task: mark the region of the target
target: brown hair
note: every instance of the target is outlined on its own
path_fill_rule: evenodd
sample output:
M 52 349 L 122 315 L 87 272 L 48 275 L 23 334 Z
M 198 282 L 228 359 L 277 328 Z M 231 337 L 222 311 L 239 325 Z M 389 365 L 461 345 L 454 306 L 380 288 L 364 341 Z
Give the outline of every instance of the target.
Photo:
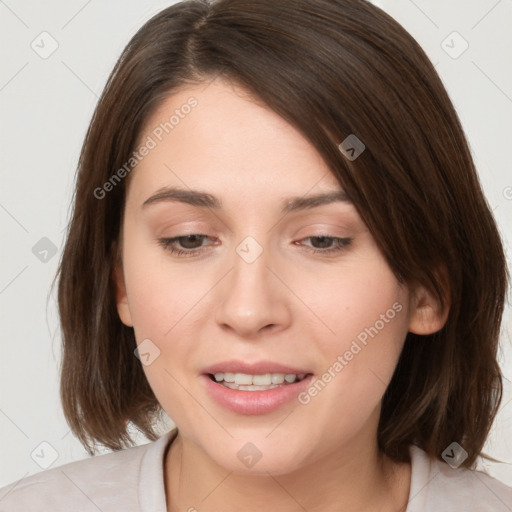
M 101 200 L 96 192 L 129 160 L 147 119 L 162 100 L 188 84 L 204 82 L 219 75 L 244 87 L 297 129 L 311 142 L 332 170 L 370 230 L 395 275 L 402 283 L 425 285 L 450 312 L 442 330 L 426 337 L 408 333 L 396 371 L 384 396 L 378 434 L 379 449 L 395 460 L 408 461 L 408 446 L 414 443 L 436 458 L 455 440 L 470 454 L 462 466 L 471 467 L 481 451 L 502 398 L 502 378 L 496 355 L 508 275 L 501 240 L 492 214 L 484 196 L 458 116 L 434 68 L 415 40 L 393 18 L 364 0 L 220 0 L 213 3 L 191 0 L 173 5 L 154 16 L 133 36 L 113 69 L 92 118 L 79 159 L 73 213 L 59 270 L 58 300 L 63 338 L 61 397 L 68 424 L 91 455 L 93 442 L 118 450 L 133 443 L 127 429 L 132 424 L 152 440 L 158 437 L 154 429 L 162 411 L 133 352 L 136 346 L 133 329 L 122 325 L 117 313 L 112 272 L 118 254 L 117 247 L 128 180 L 119 180 Z M 346 158 L 337 146 L 352 133 L 367 146 L 356 160 Z M 451 305 L 444 299 L 449 288 Z M 442 268 L 447 282 L 441 281 Z

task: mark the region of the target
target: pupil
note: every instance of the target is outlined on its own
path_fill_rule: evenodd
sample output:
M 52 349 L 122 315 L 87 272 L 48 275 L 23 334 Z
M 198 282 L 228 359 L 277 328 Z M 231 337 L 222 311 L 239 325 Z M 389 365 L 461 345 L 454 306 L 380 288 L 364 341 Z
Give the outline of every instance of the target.
M 332 240 L 327 237 L 321 236 L 319 237 L 314 237 L 313 240 L 321 241 L 320 242 L 320 246 L 323 248 L 329 247 L 332 242 Z
M 187 235 L 189 236 L 182 237 L 181 244 L 183 247 L 188 248 L 198 248 L 197 243 L 195 246 L 194 243 L 198 241 L 201 242 L 201 238 L 199 236 L 195 235 Z M 187 245 L 190 241 L 192 243 L 192 247 Z M 199 248 L 200 246 L 202 244 L 199 244 Z

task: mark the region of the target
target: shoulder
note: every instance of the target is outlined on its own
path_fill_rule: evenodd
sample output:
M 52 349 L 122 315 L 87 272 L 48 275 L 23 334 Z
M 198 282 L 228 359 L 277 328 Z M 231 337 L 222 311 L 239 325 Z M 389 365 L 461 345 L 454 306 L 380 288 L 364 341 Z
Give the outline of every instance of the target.
M 412 466 L 411 487 L 407 512 L 432 512 L 442 510 L 450 510 L 450 512 L 465 512 L 469 510 L 473 512 L 510 512 L 512 508 L 512 488 L 487 474 L 479 471 L 462 468 L 452 468 L 449 464 L 437 460 L 431 460 L 421 448 L 411 445 L 410 450 Z
M 0 489 L 0 512 L 32 512 L 46 510 L 57 512 L 73 510 L 82 512 L 99 511 L 105 512 L 122 510 L 126 512 L 139 511 L 139 482 L 142 463 L 155 465 L 157 472 L 159 468 L 155 464 L 169 437 L 168 434 L 154 442 L 107 454 L 95 456 L 79 461 L 70 463 L 34 474 L 12 483 Z M 152 452 L 151 463 L 148 461 L 147 452 Z

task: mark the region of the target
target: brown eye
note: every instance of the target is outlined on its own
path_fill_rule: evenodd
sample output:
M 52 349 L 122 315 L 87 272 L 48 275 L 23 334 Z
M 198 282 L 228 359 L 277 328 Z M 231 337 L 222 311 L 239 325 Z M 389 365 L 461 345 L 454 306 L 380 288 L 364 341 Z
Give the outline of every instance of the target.
M 316 240 L 317 242 L 316 247 L 315 244 L 311 244 L 316 248 L 322 249 L 326 249 L 332 247 L 333 243 L 334 243 L 335 239 L 331 237 L 321 236 L 317 236 L 315 237 L 309 237 L 312 241 Z
M 306 246 L 307 249 L 315 253 L 322 254 L 332 254 L 339 253 L 345 250 L 352 242 L 354 238 L 346 238 L 334 237 L 323 235 L 315 236 L 308 237 L 302 240 L 311 240 L 312 243 L 311 246 Z
M 165 250 L 175 254 L 191 256 L 200 252 L 205 246 L 202 244 L 203 240 L 208 238 L 208 235 L 196 234 L 192 234 L 188 235 L 180 236 L 172 238 L 162 238 L 157 241 Z
M 182 248 L 189 249 L 194 249 L 198 248 L 202 246 L 202 241 L 204 237 L 203 235 L 186 235 L 188 236 L 183 236 L 176 239 Z

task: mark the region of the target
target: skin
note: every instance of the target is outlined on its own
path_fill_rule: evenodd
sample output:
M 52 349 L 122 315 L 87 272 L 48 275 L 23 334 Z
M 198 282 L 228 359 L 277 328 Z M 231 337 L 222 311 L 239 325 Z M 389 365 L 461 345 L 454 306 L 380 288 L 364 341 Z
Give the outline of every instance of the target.
M 396 464 L 378 451 L 377 430 L 382 397 L 395 369 L 407 331 L 425 335 L 439 330 L 447 319 L 431 295 L 423 288 L 410 289 L 398 282 L 357 211 L 348 200 L 281 215 L 282 204 L 286 199 L 342 189 L 316 150 L 295 128 L 236 86 L 216 79 L 208 85 L 188 86 L 164 100 L 139 136 L 141 142 L 192 95 L 199 103 L 138 165 L 130 177 L 121 234 L 121 265 L 115 269 L 118 312 L 123 323 L 134 328 L 137 344 L 148 338 L 160 349 L 160 356 L 143 369 L 160 404 L 180 430 L 165 457 L 165 482 L 168 511 L 258 511 L 268 506 L 281 511 L 405 511 L 410 485 L 410 464 Z M 206 392 L 199 375 L 206 366 L 233 358 L 249 361 L 267 359 L 309 370 L 318 378 L 349 349 L 354 338 L 398 302 L 402 310 L 305 406 L 295 399 L 270 413 L 259 415 L 239 415 L 220 406 Z M 165 199 L 142 208 L 144 201 L 167 185 L 204 191 L 223 201 L 219 211 Z M 200 251 L 190 257 L 170 253 L 157 239 L 203 233 L 208 238 L 173 244 L 183 250 Z M 264 249 L 260 256 L 249 265 L 235 249 L 249 235 Z M 331 255 L 312 252 L 330 246 L 314 236 L 352 237 L 352 244 Z M 263 454 L 252 468 L 244 467 L 236 453 L 249 441 Z

